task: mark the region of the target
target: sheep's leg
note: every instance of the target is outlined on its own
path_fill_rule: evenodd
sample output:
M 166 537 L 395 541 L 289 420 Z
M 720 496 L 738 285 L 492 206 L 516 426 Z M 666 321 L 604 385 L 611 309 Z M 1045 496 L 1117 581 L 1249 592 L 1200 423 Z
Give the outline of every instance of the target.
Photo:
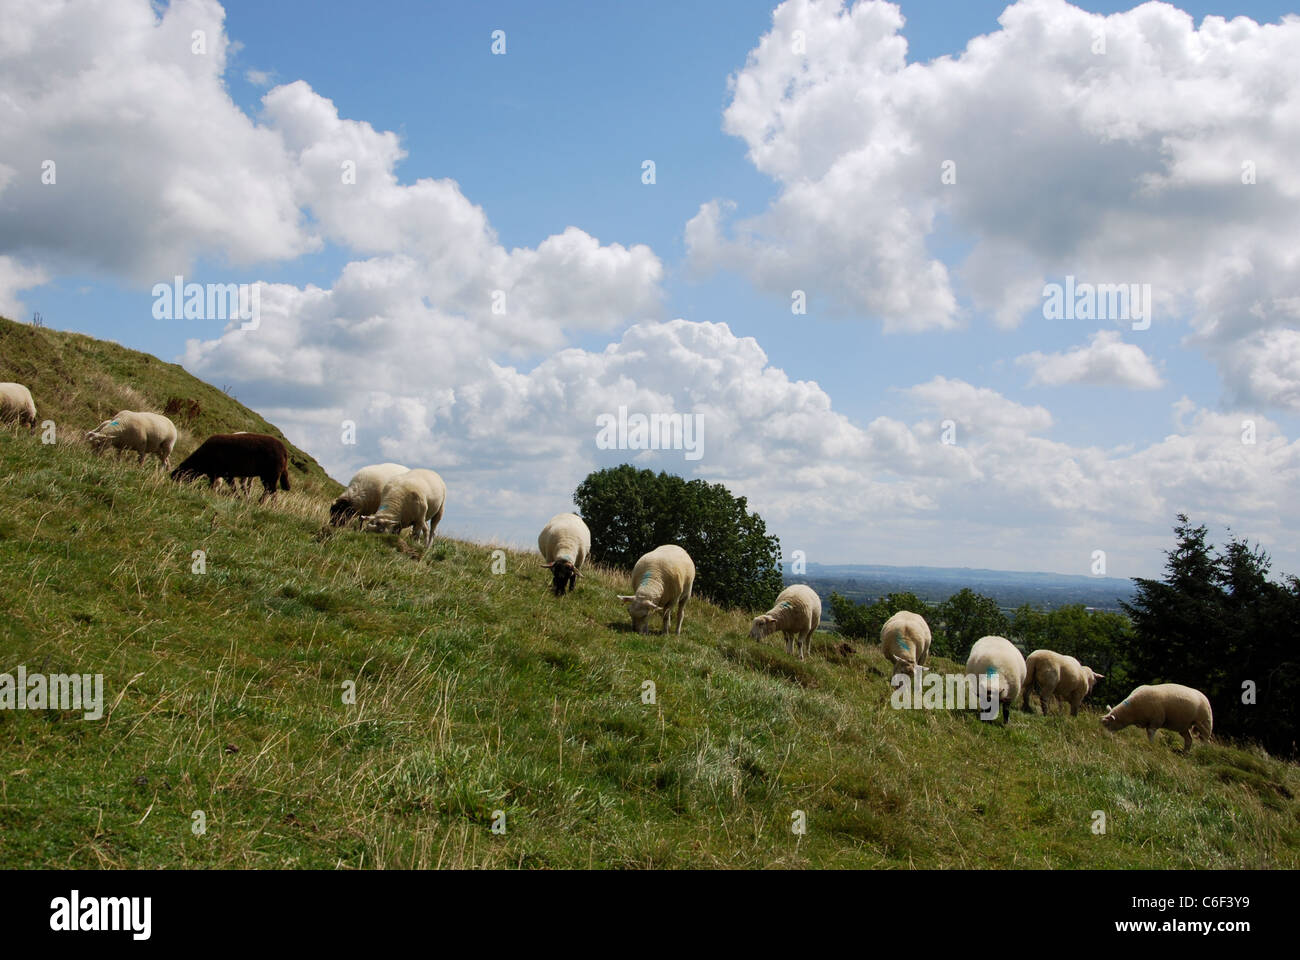
M 147 453 L 146 451 L 140 451 L 137 465 L 140 466 L 144 463 Z
M 785 651 L 787 656 L 792 655 L 792 638 L 790 633 L 783 633 L 783 635 L 785 646 Z
M 1193 741 L 1190 729 L 1182 730 L 1182 736 L 1184 740 L 1184 752 L 1188 752 L 1192 749 Z
M 1148 739 L 1149 743 L 1153 743 L 1157 728 L 1148 728 L 1147 731 Z
M 684 611 L 688 597 L 684 597 L 678 602 L 677 609 L 677 624 L 676 631 L 677 635 L 680 635 L 684 618 Z
M 1075 700 L 1071 702 L 1071 717 L 1077 717 L 1080 704 L 1081 700 Z

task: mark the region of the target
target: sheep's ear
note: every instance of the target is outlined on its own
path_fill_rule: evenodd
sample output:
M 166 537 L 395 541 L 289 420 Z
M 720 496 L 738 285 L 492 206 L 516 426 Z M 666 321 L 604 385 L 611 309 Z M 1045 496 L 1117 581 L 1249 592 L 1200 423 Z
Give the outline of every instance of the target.
M 549 562 L 547 563 L 543 563 L 542 566 L 546 568 L 551 568 L 554 566 L 554 562 Z
M 635 600 L 635 596 L 618 595 L 618 599 L 626 604 L 630 604 L 631 602 Z
M 1094 673 L 1094 677 L 1097 679 L 1104 679 L 1105 677 L 1106 676 L 1098 673 Z

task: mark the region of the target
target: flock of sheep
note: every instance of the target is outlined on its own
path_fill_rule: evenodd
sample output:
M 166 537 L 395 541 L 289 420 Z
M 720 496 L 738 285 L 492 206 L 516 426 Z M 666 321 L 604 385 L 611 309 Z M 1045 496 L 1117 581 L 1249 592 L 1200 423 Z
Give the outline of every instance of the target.
M 399 533 L 409 527 L 424 544 L 430 545 L 445 508 L 446 485 L 436 471 L 386 463 L 361 468 L 330 508 L 330 523 L 338 527 L 358 523 L 363 531 Z M 1004 724 L 1017 698 L 1030 711 L 1030 691 L 1039 693 L 1042 712 L 1047 715 L 1054 699 L 1070 705 L 1072 716 L 1102 676 L 1073 657 L 1037 649 L 1026 659 L 1006 637 L 984 636 L 971 647 L 965 673 L 981 678 L 999 705 Z M 276 437 L 261 434 L 235 433 L 210 436 L 170 474 L 177 481 L 207 475 L 210 484 L 262 481 L 264 498 L 289 487 L 286 446 Z M 631 594 L 617 597 L 626 606 L 636 632 L 648 634 L 652 617 L 661 616 L 663 633 L 668 634 L 675 609 L 678 635 L 695 580 L 695 563 L 682 547 L 667 543 L 643 555 L 632 570 Z M 1146 730 L 1150 741 L 1161 728 L 1180 734 L 1190 750 L 1193 730 L 1205 741 L 1212 737 L 1212 712 L 1207 696 L 1193 688 L 1169 683 L 1139 686 L 1119 705 L 1108 710 L 1101 723 L 1112 732 L 1134 725 Z M 771 609 L 753 619 L 749 636 L 757 641 L 780 631 L 788 654 L 805 660 L 821 618 L 821 599 L 809 586 L 797 583 L 782 590 Z M 161 414 L 121 411 L 86 435 L 96 452 L 108 447 L 137 452 L 140 463 L 154 453 L 168 470 L 177 432 L 173 423 Z M 591 550 L 591 532 L 576 513 L 560 513 L 550 519 L 537 539 L 556 597 L 573 590 Z M 899 674 L 918 676 L 928 665 L 932 633 L 922 616 L 901 610 L 889 619 L 881 630 L 881 651 Z M 18 383 L 0 383 L 0 421 L 16 420 L 34 432 L 37 412 L 29 389 Z
M 1030 694 L 1037 691 L 1044 716 L 1050 712 L 1054 700 L 1070 704 L 1071 715 L 1076 717 L 1081 703 L 1102 676 L 1073 657 L 1040 648 L 1025 658 L 1014 644 L 1002 636 L 985 636 L 974 642 L 967 659 L 965 674 L 982 679 L 991 699 L 998 701 L 1004 724 L 1009 720 L 1011 706 L 1020 698 L 1024 710 L 1032 712 Z M 1191 750 L 1193 730 L 1204 740 L 1211 739 L 1213 722 L 1211 706 L 1205 694 L 1185 685 L 1169 683 L 1139 686 L 1117 706 L 1109 709 L 1100 722 L 1111 733 L 1132 725 L 1146 730 L 1149 742 L 1160 729 L 1170 730 L 1183 736 L 1185 749 Z M 931 632 L 923 617 L 909 611 L 899 611 L 884 624 L 881 633 L 881 649 L 898 674 L 917 675 L 928 666 Z M 795 625 L 805 625 L 810 621 L 805 617 Z M 821 610 L 817 601 L 814 623 Z M 814 602 L 818 598 L 809 590 Z

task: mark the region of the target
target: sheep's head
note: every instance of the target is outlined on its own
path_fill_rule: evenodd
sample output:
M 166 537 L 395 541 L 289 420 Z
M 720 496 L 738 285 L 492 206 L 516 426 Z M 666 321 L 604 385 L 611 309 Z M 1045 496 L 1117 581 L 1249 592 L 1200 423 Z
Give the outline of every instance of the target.
M 764 614 L 753 619 L 749 636 L 756 641 L 761 640 L 776 630 L 776 618 L 769 614 Z
M 1106 678 L 1105 676 L 1094 672 L 1090 667 L 1084 667 L 1085 675 L 1087 679 L 1087 693 L 1091 694 L 1098 680 Z
M 88 431 L 85 438 L 89 445 L 98 453 L 108 441 L 109 437 L 102 433 L 100 429 Z
M 361 517 L 363 531 L 368 532 L 391 533 L 398 532 L 400 525 L 399 520 L 394 517 L 375 514 Z
M 1107 707 L 1107 712 L 1101 719 L 1102 726 L 1108 731 L 1113 732 L 1128 726 L 1130 723 L 1122 719 L 1119 713 L 1120 708 L 1126 705 L 1127 701 L 1125 701 L 1115 707 Z
M 341 496 L 330 505 L 330 525 L 335 526 L 343 526 L 356 516 L 356 512 L 353 508 L 351 500 Z
M 552 588 L 555 595 L 560 596 L 567 590 L 572 590 L 576 584 L 578 573 L 572 561 L 562 558 L 542 565 L 551 570 L 552 578 Z
M 628 608 L 634 630 L 639 633 L 644 634 L 649 633 L 649 617 L 655 613 L 662 612 L 663 608 L 649 599 L 644 597 L 620 595 L 619 598 Z
M 903 674 L 910 676 L 924 669 L 916 664 L 914 657 L 910 652 L 901 655 L 896 653 L 889 655 L 894 668 L 894 675 Z

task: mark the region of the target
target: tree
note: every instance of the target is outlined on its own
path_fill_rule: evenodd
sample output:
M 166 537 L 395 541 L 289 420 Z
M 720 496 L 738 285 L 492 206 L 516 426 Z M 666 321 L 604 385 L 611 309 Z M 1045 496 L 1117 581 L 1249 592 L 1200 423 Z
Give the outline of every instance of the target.
M 722 485 L 644 470 L 626 464 L 589 474 L 575 490 L 574 500 L 592 532 L 592 560 L 630 570 L 640 556 L 660 545 L 673 543 L 685 548 L 696 564 L 695 590 L 720 605 L 751 610 L 767 609 L 782 588 L 780 540 L 767 534 L 763 518 L 748 510 L 746 497 L 735 497 Z
M 976 641 L 987 635 L 1005 636 L 1010 630 L 1010 621 L 1001 611 L 994 599 L 974 592 L 968 588 L 964 588 L 939 605 L 937 613 L 942 625 L 943 643 L 936 634 L 932 652 L 963 662 Z

